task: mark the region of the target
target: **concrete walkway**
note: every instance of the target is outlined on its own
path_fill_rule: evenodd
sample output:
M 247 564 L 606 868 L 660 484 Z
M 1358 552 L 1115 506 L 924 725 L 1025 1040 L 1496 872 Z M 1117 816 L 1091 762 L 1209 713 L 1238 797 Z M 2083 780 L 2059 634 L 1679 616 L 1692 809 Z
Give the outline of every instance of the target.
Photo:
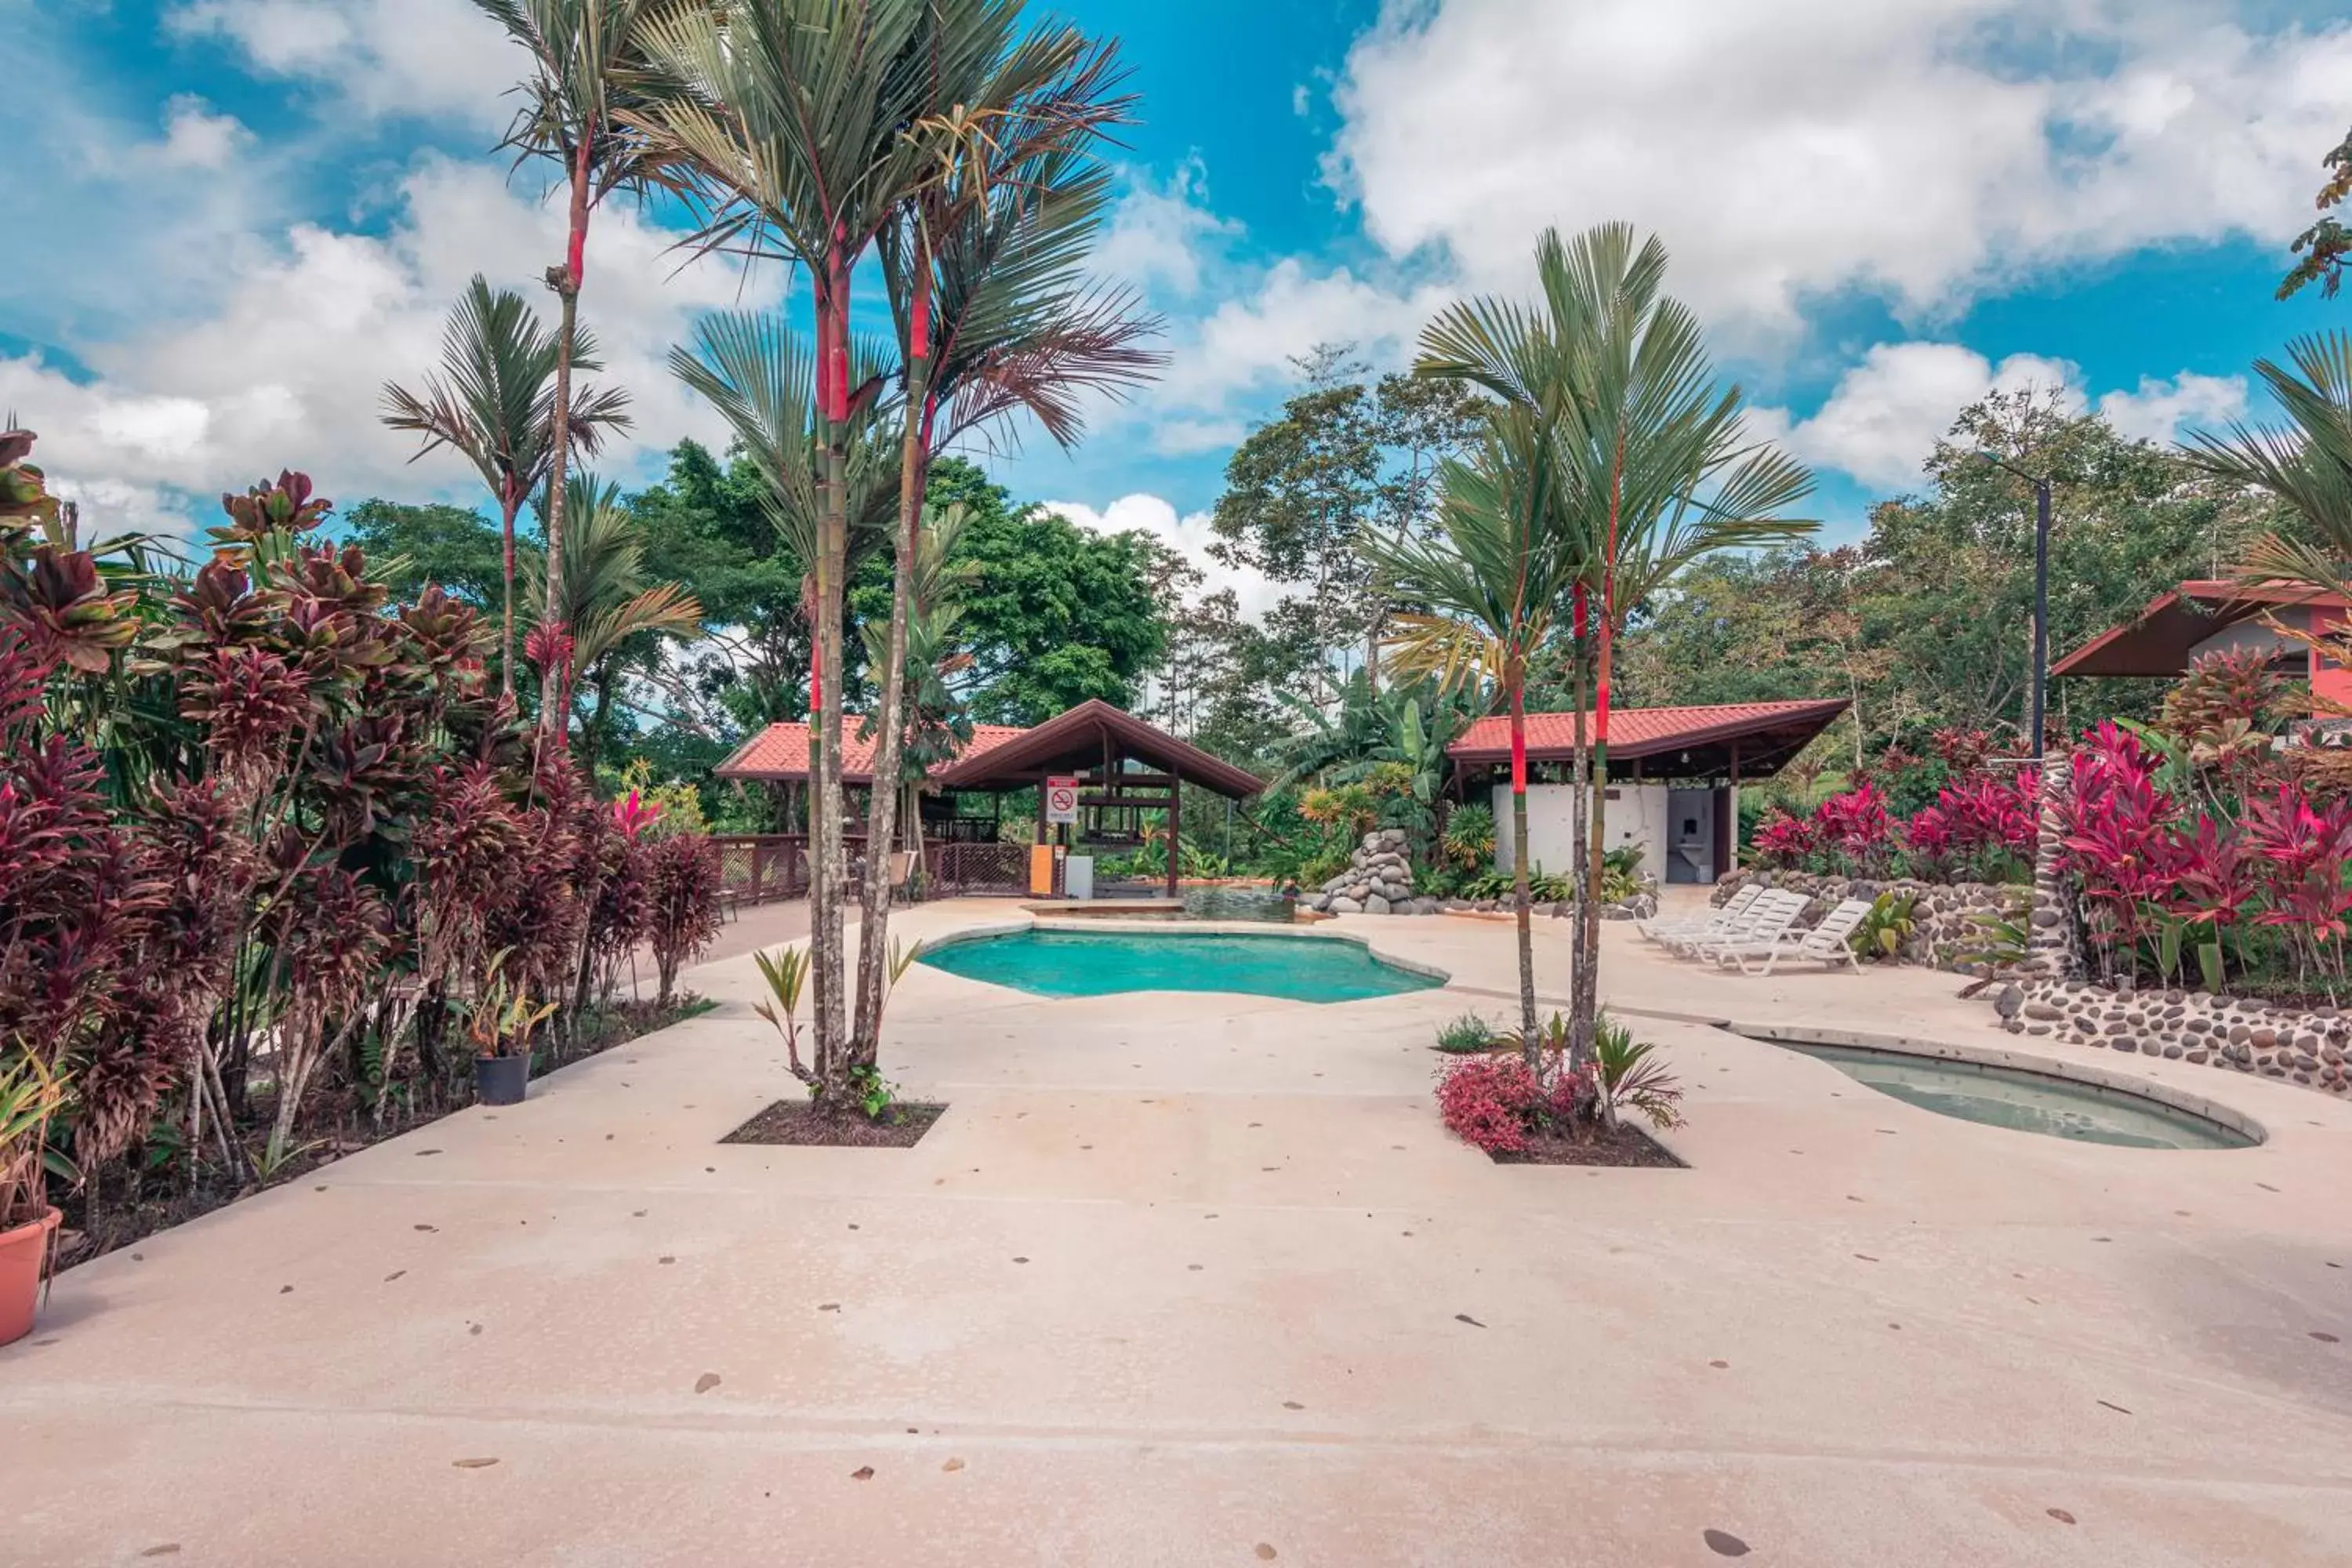
M 749 1003 L 757 976 L 740 956 L 693 974 L 719 1010 L 537 1083 L 526 1106 L 467 1112 L 67 1275 L 33 1340 L 0 1352 L 0 1447 L 14 1517 L 0 1550 L 8 1564 L 194 1563 L 933 1564 L 1701 1564 L 1738 1551 L 1771 1564 L 2322 1564 L 2352 1559 L 2352 1111 L 2309 1091 L 2132 1058 L 2099 1066 L 2182 1081 L 2264 1123 L 2271 1141 L 2242 1152 L 2168 1152 L 2078 1144 L 1951 1121 L 1874 1094 L 1819 1062 L 1694 1023 L 1642 1019 L 1692 1089 L 1681 1172 L 1498 1167 L 1444 1133 L 1429 1100 L 1434 1026 L 1468 1007 L 1505 1016 L 1515 984 L 1509 927 L 1456 919 L 1348 919 L 1336 928 L 1455 975 L 1449 989 L 1330 1007 L 1208 994 L 1044 1001 L 917 967 L 894 1000 L 886 1068 L 954 1109 L 913 1151 L 720 1147 L 718 1137 L 792 1086 Z M 1906 971 L 1741 980 L 1663 961 L 1612 927 L 1605 990 L 1622 1009 L 1926 1035 L 2013 1048 L 1946 977 Z M 937 905 L 893 922 L 929 934 L 1008 918 L 1004 905 Z M 1538 931 L 1543 990 L 1565 994 L 1566 922 Z

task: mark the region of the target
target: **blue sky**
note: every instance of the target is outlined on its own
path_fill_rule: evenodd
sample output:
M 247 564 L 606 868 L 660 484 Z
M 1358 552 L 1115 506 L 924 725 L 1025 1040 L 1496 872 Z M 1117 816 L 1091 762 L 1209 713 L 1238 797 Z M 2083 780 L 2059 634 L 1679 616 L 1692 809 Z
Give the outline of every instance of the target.
M 1097 526 L 1148 526 L 1198 555 L 1231 446 L 1288 390 L 1287 356 L 1342 338 L 1378 365 L 1401 363 L 1432 308 L 1464 292 L 1520 289 L 1536 232 L 1622 216 L 1663 234 L 1676 260 L 1672 278 L 1757 405 L 1756 424 L 1815 466 L 1831 534 L 1852 535 L 1873 499 L 1901 491 L 1957 409 L 1995 384 L 2052 384 L 2150 437 L 2248 412 L 2247 365 L 2295 333 L 2339 324 L 2352 302 L 2272 300 L 2287 239 L 2306 222 L 2321 155 L 2352 119 L 2352 29 L 2327 6 L 2193 0 L 1070 0 L 1062 12 L 1122 39 L 1144 106 L 1123 156 L 1124 194 L 1100 257 L 1170 320 L 1170 372 L 1067 456 L 1033 441 L 992 464 L 1017 490 Z M 0 0 L 0 33 L 45 68 L 0 106 L 20 224 L 0 289 L 0 400 L 43 434 L 42 458 L 104 526 L 186 526 L 219 490 L 289 464 L 310 468 L 331 495 L 469 498 L 467 476 L 446 457 L 419 462 L 373 419 L 380 384 L 426 368 L 446 305 L 474 270 L 524 289 L 560 250 L 560 225 L 492 152 L 516 60 L 462 0 Z M 637 400 L 640 442 L 606 464 L 625 479 L 650 477 L 668 442 L 715 429 L 662 371 L 662 354 L 702 310 L 774 299 L 778 281 L 678 264 L 657 221 L 615 213 L 596 233 L 584 308 Z

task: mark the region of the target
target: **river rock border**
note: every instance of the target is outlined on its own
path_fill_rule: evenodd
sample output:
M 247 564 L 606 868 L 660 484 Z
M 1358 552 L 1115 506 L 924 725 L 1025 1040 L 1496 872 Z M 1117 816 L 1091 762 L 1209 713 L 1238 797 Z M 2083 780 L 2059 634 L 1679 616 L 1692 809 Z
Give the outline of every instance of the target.
M 1942 884 L 1906 879 L 1882 880 L 1789 870 L 1750 869 L 1727 879 L 1717 887 L 1712 902 L 1720 907 L 1746 882 L 1804 892 L 1811 900 L 1800 918 L 1800 925 L 1813 925 L 1837 903 L 1848 898 L 1874 900 L 1887 890 L 1912 897 L 1914 929 L 1897 956 L 1901 961 L 1954 972 L 1973 973 L 1977 967 L 1964 963 L 1959 955 L 1984 947 L 1988 935 L 1974 923 L 1974 916 L 1988 915 L 2014 920 L 2025 919 L 2035 897 L 2028 887 L 1967 882 Z
M 2042 979 L 2005 987 L 1995 999 L 2002 1027 L 2011 1034 L 2053 1038 L 2072 1045 L 2147 1055 L 2282 1079 L 2338 1096 L 2352 1094 L 2352 1073 L 2347 1073 L 2347 1050 L 2352 1047 L 2352 1022 L 2333 1007 L 2299 1008 L 2200 992 L 2114 990 L 2081 981 Z

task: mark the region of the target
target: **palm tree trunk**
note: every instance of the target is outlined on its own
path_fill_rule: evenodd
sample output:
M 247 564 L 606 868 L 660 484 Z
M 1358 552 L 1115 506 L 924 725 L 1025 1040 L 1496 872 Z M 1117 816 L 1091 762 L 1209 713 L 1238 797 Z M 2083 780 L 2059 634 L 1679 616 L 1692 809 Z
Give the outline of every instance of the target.
M 500 653 L 501 694 L 509 699 L 513 693 L 514 633 L 514 587 L 516 569 L 515 521 L 522 498 L 509 488 L 500 496 L 502 515 L 502 574 L 503 590 Z
M 1585 588 L 1580 583 L 1575 590 L 1571 653 L 1574 718 L 1574 773 L 1571 793 L 1572 880 L 1575 891 L 1576 941 L 1573 946 L 1570 997 L 1572 1016 L 1581 1019 L 1588 980 L 1593 980 L 1581 941 L 1591 892 L 1588 872 L 1591 855 L 1586 830 L 1593 811 L 1592 795 L 1596 790 L 1588 749 L 1586 646 L 1588 623 Z M 1588 1058 L 1591 1042 L 1571 1028 L 1569 1067 L 1579 1068 Z
M 818 704 L 812 727 L 812 951 L 817 1101 L 835 1110 L 847 1102 L 850 1094 L 842 897 L 845 806 L 840 762 L 843 724 L 842 602 L 846 555 L 847 330 L 849 261 L 837 247 L 829 260 L 818 305 L 819 397 L 825 440 L 817 563 L 817 616 L 812 637 L 817 668 L 830 678 L 821 685 L 813 679 Z
M 1540 1071 L 1541 1058 L 1538 1028 L 1532 940 L 1524 699 L 1524 672 L 1515 668 L 1509 673 L 1510 735 L 1514 865 L 1514 894 L 1522 1016 L 1523 1051 L 1529 1069 Z
M 560 296 L 561 310 L 551 420 L 552 447 L 545 527 L 545 601 L 541 616 L 549 655 L 541 672 L 540 730 L 543 738 L 560 751 L 566 745 L 568 727 L 564 687 L 569 654 L 556 651 L 562 647 L 563 519 L 570 430 L 572 373 L 577 336 L 577 300 L 583 276 L 585 243 L 591 209 L 588 165 L 592 142 L 583 136 L 571 172 L 567 258 L 562 267 L 549 270 L 548 280 Z
M 913 264 L 902 443 L 900 512 L 888 645 L 877 715 L 877 750 L 873 764 L 853 1048 L 861 1065 L 877 1062 L 887 973 L 887 933 L 891 900 L 890 866 L 903 745 L 904 691 L 911 602 L 914 595 L 927 471 L 926 451 L 930 353 L 929 257 L 919 237 Z
M 1622 432 L 1612 458 L 1608 530 L 1602 552 L 1595 678 L 1595 731 L 1591 820 L 1587 839 L 1589 858 L 1585 870 L 1585 903 L 1577 937 L 1580 965 L 1577 987 L 1572 993 L 1571 1040 L 1580 1054 L 1591 1050 L 1596 1033 L 1601 877 L 1605 848 L 1606 775 L 1613 646 L 1613 593 L 1624 448 Z

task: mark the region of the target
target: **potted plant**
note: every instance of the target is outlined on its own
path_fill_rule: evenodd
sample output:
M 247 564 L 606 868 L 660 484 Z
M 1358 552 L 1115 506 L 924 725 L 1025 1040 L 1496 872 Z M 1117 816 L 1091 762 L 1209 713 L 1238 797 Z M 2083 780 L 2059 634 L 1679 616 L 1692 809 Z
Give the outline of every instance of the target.
M 504 970 L 509 950 L 501 950 L 489 963 L 485 980 L 467 1011 L 467 1030 L 476 1048 L 475 1065 L 478 1100 L 484 1104 L 509 1106 L 525 1100 L 530 1057 L 530 1035 L 556 1008 L 554 1002 L 538 1003 L 509 981 Z
M 30 1332 L 53 1240 L 61 1215 L 47 1202 L 46 1183 L 56 1157 L 47 1148 L 47 1125 L 65 1102 L 64 1076 L 28 1052 L 20 1052 L 0 1070 L 0 1346 Z

